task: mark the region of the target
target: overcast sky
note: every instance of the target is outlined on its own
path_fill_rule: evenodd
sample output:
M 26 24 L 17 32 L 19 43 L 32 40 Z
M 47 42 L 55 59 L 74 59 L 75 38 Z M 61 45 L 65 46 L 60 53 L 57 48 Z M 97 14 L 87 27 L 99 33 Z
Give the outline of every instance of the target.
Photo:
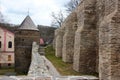
M 4 14 L 9 23 L 16 24 L 21 24 L 21 23 L 23 20 L 28 14 L 28 10 L 29 10 L 29 14 L 33 20 L 36 25 L 40 24 L 41 25 L 50 25 L 51 21 L 51 14 L 52 12 L 56 12 L 56 13 L 61 10 L 64 10 L 64 5 L 70 0 L 0 0 L 0 7 L 2 14 Z

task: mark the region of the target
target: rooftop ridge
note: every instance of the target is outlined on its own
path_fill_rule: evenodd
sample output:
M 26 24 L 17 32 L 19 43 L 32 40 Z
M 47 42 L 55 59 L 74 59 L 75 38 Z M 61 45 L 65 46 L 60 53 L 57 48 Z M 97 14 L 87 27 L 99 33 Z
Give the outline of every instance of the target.
M 30 30 L 37 30 L 38 31 L 37 27 L 36 26 L 28 14 L 21 24 L 19 28 L 19 29 Z

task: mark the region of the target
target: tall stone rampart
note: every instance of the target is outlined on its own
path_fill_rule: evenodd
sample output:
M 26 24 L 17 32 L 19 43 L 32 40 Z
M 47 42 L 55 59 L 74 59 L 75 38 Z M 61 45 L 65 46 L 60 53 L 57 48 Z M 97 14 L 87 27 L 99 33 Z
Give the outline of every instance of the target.
M 119 34 L 120 28 L 119 29 L 120 25 L 120 10 L 119 12 L 120 6 L 119 8 L 120 4 L 120 1 L 118 0 L 104 0 L 104 4 L 101 5 L 104 5 L 104 15 L 103 20 L 98 23 L 99 27 L 99 74 L 100 80 L 119 80 L 120 78 L 120 53 L 119 55 L 120 51 L 119 49 L 120 47 L 120 32 Z M 98 3 L 100 2 L 99 0 Z
M 55 41 L 55 45 L 56 49 L 55 47 L 55 53 L 56 57 L 62 57 L 62 52 L 63 44 L 63 40 L 64 30 L 64 26 L 60 27 L 62 28 L 56 30 L 55 33 L 55 38 L 56 36 Z
M 78 28 L 75 35 L 75 39 L 74 54 L 74 61 L 73 66 L 74 70 L 79 71 L 81 73 L 86 73 L 84 74 L 91 73 L 95 73 L 96 71 L 95 72 L 96 66 L 96 27 L 94 21 L 95 23 L 95 6 L 96 0 L 83 0 L 79 6 L 78 8 L 77 15 L 78 13 L 77 19 L 78 17 Z
M 79 72 L 85 74 L 99 73 L 99 79 L 102 80 L 119 80 L 120 78 L 120 49 L 119 51 L 120 45 L 120 1 L 118 0 L 81 0 L 80 4 L 79 5 L 76 9 L 76 15 L 77 21 L 74 20 L 73 15 L 74 12 L 73 12 L 69 15 L 65 21 L 65 33 L 63 37 L 62 36 L 63 40 L 62 58 L 64 62 L 72 62 L 72 60 L 73 59 L 73 68 L 74 70 Z M 72 28 L 74 22 L 77 26 L 77 30 L 73 30 Z M 72 58 L 72 54 L 73 56 L 74 54 L 73 58 Z M 73 35 L 74 33 L 74 37 Z M 72 42 L 72 46 L 71 44 Z M 74 46 L 73 44 L 74 42 Z
M 63 37 L 63 47 L 62 52 L 63 56 L 62 54 L 62 60 L 65 62 L 73 62 L 73 57 L 74 53 L 73 48 L 74 50 L 74 43 L 75 29 L 76 31 L 75 27 L 76 25 L 75 24 L 77 21 L 77 15 L 75 11 L 73 12 L 69 15 L 65 21 L 65 33 Z

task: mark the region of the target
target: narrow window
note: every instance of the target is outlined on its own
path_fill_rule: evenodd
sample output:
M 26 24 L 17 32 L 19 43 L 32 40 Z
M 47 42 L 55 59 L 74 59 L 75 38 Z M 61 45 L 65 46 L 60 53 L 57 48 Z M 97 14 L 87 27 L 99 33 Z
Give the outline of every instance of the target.
M 13 60 L 11 59 L 11 55 L 8 55 L 8 61 L 9 61 Z
M 2 46 L 2 44 L 0 40 L 0 49 Z
M 1 62 L 0 64 L 0 69 L 1 67 Z
M 8 48 L 12 48 L 12 42 L 10 40 L 8 43 Z

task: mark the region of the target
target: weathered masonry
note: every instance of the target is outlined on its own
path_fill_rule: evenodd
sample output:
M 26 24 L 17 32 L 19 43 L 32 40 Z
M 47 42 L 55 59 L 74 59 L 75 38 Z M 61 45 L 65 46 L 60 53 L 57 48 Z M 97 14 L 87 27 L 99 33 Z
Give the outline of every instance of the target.
M 31 61 L 32 46 L 32 44 L 34 41 L 38 43 L 39 45 L 39 38 L 40 40 L 39 36 L 40 38 L 39 33 L 39 31 L 31 19 L 30 16 L 27 16 L 18 29 L 16 30 L 15 35 L 15 71 L 19 73 L 25 73 L 27 74 Z
M 96 48 L 95 50 L 96 46 L 96 33 L 95 18 L 95 0 L 86 0 L 86 1 L 84 0 L 78 7 L 77 16 L 78 20 L 77 24 L 78 22 L 78 27 L 76 32 L 75 33 L 75 38 L 74 53 L 74 57 L 73 66 L 74 70 L 78 71 L 82 73 L 88 74 L 89 73 L 95 73 L 96 63 Z
M 62 54 L 62 58 L 64 62 L 70 62 L 68 63 L 73 62 L 73 58 L 74 50 L 73 52 L 74 44 L 74 40 L 75 32 L 74 25 L 77 20 L 76 13 L 74 12 L 72 13 L 71 13 L 65 21 L 65 22 L 64 26 L 68 26 L 66 27 L 65 28 L 65 32 L 63 38 L 63 43 Z
M 56 42 L 55 45 L 56 43 L 56 54 L 61 56 L 63 61 L 66 62 L 73 62 L 73 68 L 74 70 L 79 72 L 85 74 L 99 73 L 99 79 L 102 80 L 119 80 L 120 78 L 120 1 L 118 0 L 81 0 L 80 4 L 78 6 L 66 19 L 63 24 L 61 28 L 56 30 L 56 32 L 60 32 L 55 36 L 57 37 L 61 34 L 62 34 Z M 59 43 L 60 41 L 58 40 L 61 40 L 61 43 Z M 59 47 L 57 47 L 57 46 L 61 46 Z M 61 31 L 62 28 L 62 33 Z
M 61 29 L 55 31 L 55 40 L 56 44 L 55 42 L 56 52 L 55 53 L 57 54 L 54 54 L 58 57 L 62 57 L 62 49 L 63 43 L 62 45 L 63 41 L 64 29 L 64 27 L 59 28 Z

